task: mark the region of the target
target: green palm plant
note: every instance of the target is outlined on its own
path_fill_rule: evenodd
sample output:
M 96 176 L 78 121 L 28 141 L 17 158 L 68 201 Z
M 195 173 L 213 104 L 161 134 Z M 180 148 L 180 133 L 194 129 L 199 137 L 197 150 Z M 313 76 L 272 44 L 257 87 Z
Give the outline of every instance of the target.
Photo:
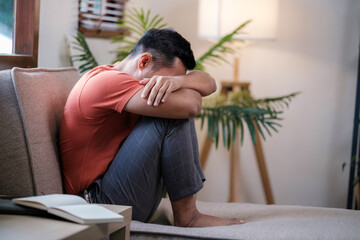
M 224 146 L 229 149 L 231 145 L 235 140 L 236 134 L 236 129 L 239 128 L 241 136 L 241 144 L 243 143 L 244 137 L 244 124 L 247 125 L 253 143 L 256 144 L 256 129 L 258 129 L 261 136 L 265 141 L 265 132 L 270 136 L 272 131 L 278 132 L 277 128 L 282 126 L 277 122 L 283 119 L 279 117 L 283 112 L 283 108 L 288 107 L 293 97 L 300 93 L 294 93 L 287 95 L 274 98 L 254 99 L 251 96 L 249 90 L 243 90 L 238 92 L 233 92 L 226 96 L 227 95 L 220 94 L 214 97 L 204 98 L 203 105 L 201 112 L 198 116 L 201 120 L 201 129 L 204 125 L 205 119 L 207 119 L 208 128 L 207 137 L 211 137 L 216 144 L 217 148 L 221 130 Z
M 258 129 L 263 139 L 265 139 L 265 132 L 270 136 L 272 131 L 278 132 L 277 128 L 282 126 L 278 122 L 282 119 L 278 116 L 283 113 L 283 109 L 288 106 L 292 98 L 299 93 L 294 93 L 284 96 L 274 98 L 254 99 L 246 89 L 239 92 L 232 93 L 226 96 L 222 94 L 204 99 L 201 113 L 196 117 L 201 119 L 201 128 L 204 127 L 205 120 L 207 120 L 208 129 L 207 134 L 215 142 L 217 148 L 220 134 L 222 134 L 223 143 L 225 147 L 229 148 L 234 141 L 236 136 L 237 129 L 240 129 L 241 139 L 242 144 L 244 137 L 244 126 L 247 125 L 253 143 L 256 144 L 256 129 Z M 146 31 L 152 28 L 156 28 L 160 29 L 164 28 L 168 25 L 163 23 L 163 19 L 158 14 L 151 18 L 151 10 L 147 11 L 133 9 L 124 14 L 125 19 L 120 21 L 119 25 L 130 32 L 130 34 L 122 34 L 113 38 L 113 43 L 120 43 L 122 46 L 116 49 L 117 57 L 114 62 L 123 60 L 129 54 L 140 38 L 144 35 Z M 205 71 L 205 64 L 214 64 L 218 65 L 226 61 L 225 56 L 236 52 L 229 44 L 234 40 L 234 36 L 242 30 L 252 20 L 248 20 L 240 25 L 231 32 L 222 38 L 200 57 L 196 61 L 196 69 Z M 97 66 L 96 61 L 89 48 L 83 35 L 79 32 L 76 38 L 76 49 L 82 52 L 82 53 L 73 57 L 73 61 L 80 61 L 81 63 L 79 70 L 81 73 Z
M 74 62 L 80 62 L 80 66 L 78 68 L 79 73 L 83 73 L 99 65 L 92 53 L 83 35 L 80 31 L 78 31 L 76 37 L 73 38 L 77 41 L 72 41 L 72 48 L 80 52 L 80 54 L 75 55 L 71 56 L 71 60 Z
M 204 63 L 207 64 L 214 64 L 218 65 L 222 62 L 228 63 L 226 59 L 225 58 L 226 55 L 230 54 L 234 54 L 236 51 L 228 44 L 234 41 L 234 35 L 235 35 L 240 32 L 243 28 L 251 22 L 251 20 L 247 20 L 236 28 L 230 33 L 226 35 L 223 37 L 206 52 L 200 57 L 196 60 L 196 68 L 194 69 L 204 71 L 205 69 Z M 240 41 L 242 40 L 237 40 Z

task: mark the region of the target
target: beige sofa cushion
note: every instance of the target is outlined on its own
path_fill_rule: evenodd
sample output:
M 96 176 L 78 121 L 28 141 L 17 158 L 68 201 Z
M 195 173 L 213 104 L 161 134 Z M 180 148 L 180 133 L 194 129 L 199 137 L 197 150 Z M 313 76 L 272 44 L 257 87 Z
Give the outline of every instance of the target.
M 198 201 L 197 205 L 200 212 L 216 216 L 230 218 L 239 218 L 244 219 L 246 223 L 241 225 L 211 227 L 205 228 L 189 228 L 175 227 L 168 224 L 173 224 L 171 205 L 169 199 L 163 199 L 155 214 L 149 223 L 143 223 L 136 221 L 131 222 L 131 240 L 154 239 L 230 239 L 255 240 L 304 240 L 316 240 L 320 239 L 333 240 L 355 240 L 360 239 L 360 211 L 340 209 L 314 207 L 292 206 L 269 205 L 238 203 L 226 203 L 204 202 Z
M 13 68 L 11 72 L 14 83 L 25 130 L 31 165 L 34 178 L 35 192 L 37 195 L 63 192 L 61 177 L 59 155 L 57 141 L 59 126 L 67 96 L 74 85 L 79 78 L 78 74 L 74 68 L 67 68 L 47 69 L 37 68 L 31 69 Z
M 33 195 L 34 193 L 34 188 L 31 167 L 29 163 L 29 158 L 26 144 L 25 135 L 21 118 L 11 75 L 11 70 L 0 71 L 0 148 L 0 195 L 13 197 Z

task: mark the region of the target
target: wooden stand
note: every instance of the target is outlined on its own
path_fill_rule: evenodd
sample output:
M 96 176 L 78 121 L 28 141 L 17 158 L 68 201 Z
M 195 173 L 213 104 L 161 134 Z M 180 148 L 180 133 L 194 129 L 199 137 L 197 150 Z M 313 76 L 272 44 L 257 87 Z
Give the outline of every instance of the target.
M 234 144 L 230 148 L 230 171 L 229 202 L 239 202 L 240 200 L 240 162 L 240 148 L 239 131 L 237 128 L 237 136 Z M 274 204 L 274 201 L 271 188 L 269 177 L 267 171 L 264 154 L 262 148 L 261 137 L 258 130 L 255 126 L 256 134 L 256 143 L 254 146 L 254 148 L 262 181 L 264 193 L 265 193 L 267 204 Z M 240 82 L 238 79 L 238 58 L 235 59 L 234 81 L 226 82 L 222 82 L 221 91 L 222 94 L 227 94 L 232 91 L 239 91 L 245 89 L 249 90 L 250 83 L 246 82 Z M 211 137 L 206 139 L 201 151 L 200 156 L 200 162 L 203 169 L 204 169 L 207 161 L 208 155 L 212 144 Z
M 240 148 L 239 131 L 237 128 L 237 136 L 234 144 L 230 148 L 230 183 L 229 202 L 240 202 L 240 166 L 239 162 L 240 158 Z M 257 128 L 256 129 L 256 143 L 254 147 L 255 152 L 262 181 L 264 193 L 265 193 L 267 204 L 274 204 L 274 201 L 272 193 L 271 187 L 264 156 L 262 148 L 261 137 Z M 225 94 L 231 91 L 238 91 L 242 89 L 248 89 L 250 84 L 246 82 L 222 82 L 221 92 Z M 212 144 L 211 137 L 206 139 L 204 144 L 201 150 L 200 157 L 200 161 L 202 168 L 205 168 L 209 152 L 211 148 Z

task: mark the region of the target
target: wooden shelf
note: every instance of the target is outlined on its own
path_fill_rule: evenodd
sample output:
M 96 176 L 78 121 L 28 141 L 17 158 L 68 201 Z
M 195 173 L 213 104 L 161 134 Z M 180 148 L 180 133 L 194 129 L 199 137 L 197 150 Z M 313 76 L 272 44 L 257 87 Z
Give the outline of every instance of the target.
M 86 37 L 108 38 L 122 34 L 128 34 L 127 30 L 117 25 L 118 22 L 122 20 L 124 16 L 125 6 L 126 0 L 79 0 L 78 23 L 78 28 L 82 34 Z
M 116 36 L 120 34 L 129 34 L 129 31 L 126 29 L 121 29 L 117 31 L 113 31 L 98 29 L 87 29 L 80 26 L 78 27 L 79 31 L 86 37 L 106 38 L 107 38 Z

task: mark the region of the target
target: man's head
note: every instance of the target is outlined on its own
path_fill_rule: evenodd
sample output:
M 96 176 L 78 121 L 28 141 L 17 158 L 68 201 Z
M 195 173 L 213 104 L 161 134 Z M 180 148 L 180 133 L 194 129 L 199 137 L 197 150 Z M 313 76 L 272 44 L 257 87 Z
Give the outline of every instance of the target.
M 180 60 L 185 69 L 193 69 L 196 65 L 192 50 L 189 42 L 185 39 L 178 33 L 171 29 L 151 29 L 145 33 L 145 34 L 139 41 L 134 48 L 128 57 L 133 58 L 139 56 L 142 54 L 147 53 L 150 55 L 152 63 L 152 71 L 156 72 L 162 68 L 172 68 L 177 63 L 176 58 Z

